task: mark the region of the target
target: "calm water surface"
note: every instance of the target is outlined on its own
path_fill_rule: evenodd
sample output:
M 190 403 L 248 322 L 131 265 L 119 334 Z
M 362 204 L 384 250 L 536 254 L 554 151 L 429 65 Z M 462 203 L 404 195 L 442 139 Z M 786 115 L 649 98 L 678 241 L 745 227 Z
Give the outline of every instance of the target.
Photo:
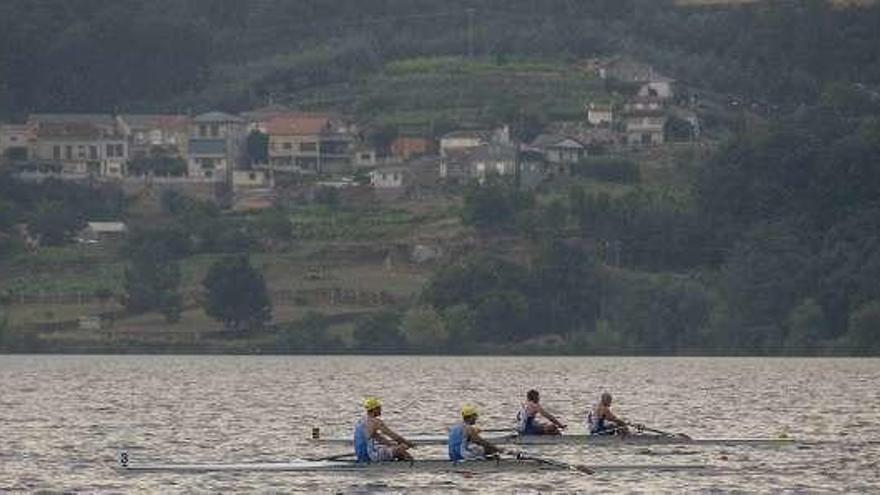
M 421 493 L 433 491 L 512 492 L 672 492 L 695 491 L 880 493 L 880 359 L 569 358 L 116 356 L 0 356 L 0 491 L 197 492 L 257 491 L 363 492 L 378 491 Z M 533 452 L 573 463 L 706 463 L 723 469 L 712 473 L 609 473 L 588 477 L 567 472 L 474 475 L 416 473 L 386 477 L 365 474 L 233 473 L 120 475 L 112 469 L 120 448 L 126 448 L 134 461 L 240 462 L 257 460 L 276 461 L 341 452 L 341 446 L 313 446 L 306 440 L 312 426 L 321 426 L 325 434 L 349 435 L 365 394 L 383 398 L 386 423 L 401 432 L 441 433 L 455 420 L 462 401 L 479 405 L 485 426 L 508 426 L 523 394 L 531 386 L 541 390 L 544 404 L 567 422 L 571 432 L 581 432 L 584 409 L 604 390 L 613 390 L 618 413 L 657 428 L 704 437 L 775 437 L 785 432 L 797 439 L 831 441 L 815 447 L 601 447 L 555 446 Z M 440 447 L 419 447 L 413 454 L 424 457 L 442 456 Z

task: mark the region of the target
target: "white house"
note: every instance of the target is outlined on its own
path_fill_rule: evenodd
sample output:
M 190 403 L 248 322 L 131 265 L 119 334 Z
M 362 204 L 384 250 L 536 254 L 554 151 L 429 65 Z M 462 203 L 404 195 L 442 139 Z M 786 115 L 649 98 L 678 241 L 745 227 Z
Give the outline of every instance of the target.
M 130 157 L 128 139 L 119 131 L 111 117 L 109 124 L 97 123 L 92 120 L 90 115 L 83 115 L 82 120 L 77 120 L 75 113 L 56 120 L 47 120 L 28 123 L 35 134 L 35 141 L 31 149 L 34 159 L 59 164 L 64 174 L 89 174 L 94 176 L 121 177 L 125 174 L 125 165 Z
M 587 155 L 587 150 L 585 144 L 574 138 L 562 135 L 543 134 L 536 137 L 534 141 L 530 144 L 531 147 L 540 151 L 547 162 L 552 164 L 573 163 L 577 163 Z
M 663 76 L 656 75 L 653 79 L 642 84 L 638 92 L 638 97 L 651 98 L 657 98 L 662 100 L 671 99 L 674 95 L 674 80 Z
M 587 119 L 590 124 L 596 126 L 613 124 L 614 118 L 613 106 L 609 104 L 589 103 L 587 110 Z
M 370 174 L 371 184 L 375 189 L 398 189 L 404 187 L 405 183 L 405 177 L 408 172 L 408 168 L 399 166 L 397 167 L 382 167 L 372 171 Z
M 441 156 L 446 156 L 450 154 L 465 150 L 469 150 L 488 143 L 491 138 L 492 132 L 487 130 L 460 130 L 448 133 L 441 137 L 440 142 L 440 146 Z
M 242 161 L 245 149 L 246 131 L 244 120 L 236 116 L 220 112 L 209 112 L 198 116 L 193 119 L 190 126 L 190 134 L 188 146 L 188 173 L 189 177 L 209 178 L 214 180 L 227 181 L 232 180 L 232 171 Z
M 655 97 L 637 97 L 626 104 L 624 116 L 626 143 L 635 146 L 664 144 L 665 140 L 665 126 L 668 119 L 663 100 Z
M 237 189 L 240 188 L 256 188 L 269 187 L 270 183 L 269 174 L 264 170 L 234 170 L 232 174 L 233 187 Z

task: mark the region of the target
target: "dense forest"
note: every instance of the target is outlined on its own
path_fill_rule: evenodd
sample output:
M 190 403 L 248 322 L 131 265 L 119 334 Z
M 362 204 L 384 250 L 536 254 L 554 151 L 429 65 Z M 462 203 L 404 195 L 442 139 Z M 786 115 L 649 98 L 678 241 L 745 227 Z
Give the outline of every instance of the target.
M 306 94 L 311 105 L 357 104 L 332 96 L 334 85 L 350 86 L 360 78 L 381 70 L 388 61 L 428 56 L 469 55 L 499 59 L 528 56 L 571 60 L 602 55 L 627 54 L 646 59 L 691 85 L 732 94 L 769 106 L 794 106 L 815 102 L 825 84 L 835 80 L 870 85 L 880 83 L 880 6 L 840 10 L 821 0 L 759 2 L 737 7 L 679 7 L 671 0 L 602 0 L 579 2 L 561 0 L 425 1 L 389 0 L 362 2 L 355 0 L 260 0 L 252 3 L 229 0 L 118 0 L 114 1 L 12 0 L 0 6 L 0 116 L 19 116 L 30 111 L 184 110 L 217 107 L 233 110 L 264 104 L 270 96 L 301 105 Z
M 699 352 L 708 349 L 730 353 L 876 353 L 880 328 L 880 243 L 880 102 L 857 90 L 845 91 L 836 86 L 824 93 L 820 103 L 733 138 L 695 173 L 692 198 L 660 194 L 644 187 L 616 197 L 573 188 L 563 200 L 541 204 L 502 182 L 473 188 L 465 199 L 464 220 L 482 229 L 510 232 L 545 241 L 544 253 L 525 266 L 503 266 L 504 259 L 474 257 L 439 272 L 423 295 L 433 307 L 442 310 L 465 303 L 478 329 L 514 318 L 518 325 L 502 323 L 511 332 L 521 325 L 530 336 L 565 333 L 559 330 L 577 328 L 571 345 L 597 351 Z M 600 253 L 605 269 L 596 268 L 595 253 Z M 577 246 L 592 246 L 578 255 Z M 571 225 L 581 234 L 572 236 Z
M 427 64 L 455 65 L 468 59 L 502 65 L 512 60 L 578 61 L 594 57 L 623 55 L 649 61 L 689 87 L 736 102 L 729 135 L 708 158 L 686 169 L 687 183 L 673 190 L 651 187 L 627 161 L 587 160 L 576 169 L 593 180 L 628 186 L 622 195 L 580 187 L 525 192 L 502 180 L 466 188 L 459 219 L 485 237 L 515 238 L 531 255 L 517 258 L 494 250 L 477 251 L 436 269 L 414 302 L 358 321 L 350 349 L 365 351 L 524 351 L 618 353 L 873 354 L 880 352 L 880 76 L 880 6 L 840 8 L 821 0 L 759 2 L 741 6 L 679 6 L 671 0 L 494 0 L 490 1 L 226 0 L 87 1 L 35 0 L 0 3 L 0 118 L 16 119 L 32 111 L 179 111 L 214 107 L 235 111 L 278 100 L 298 107 L 343 110 L 371 120 L 388 109 L 387 95 L 358 92 L 365 79 L 395 71 L 415 71 Z M 161 283 L 180 279 L 176 262 L 199 253 L 271 252 L 273 244 L 296 236 L 284 212 L 274 209 L 253 217 L 226 216 L 211 206 L 171 196 L 162 200 L 171 219 L 163 225 L 136 232 L 131 244 L 166 254 L 162 259 L 128 250 L 129 273 L 170 273 Z M 51 244 L 64 244 L 86 218 L 111 217 L 125 211 L 125 199 L 111 187 L 97 193 L 53 182 L 26 187 L 5 176 L 0 181 L 0 261 L 13 255 L 12 225 L 25 222 Z M 338 351 L 342 342 L 324 332 L 331 320 L 311 313 L 301 322 L 281 328 L 277 349 L 293 352 Z M 314 200 L 331 209 L 358 211 L 332 195 Z M 493 108 L 500 103 L 479 98 L 469 103 Z M 163 304 L 151 295 L 144 308 L 155 309 Z M 502 110 L 489 121 L 504 121 Z

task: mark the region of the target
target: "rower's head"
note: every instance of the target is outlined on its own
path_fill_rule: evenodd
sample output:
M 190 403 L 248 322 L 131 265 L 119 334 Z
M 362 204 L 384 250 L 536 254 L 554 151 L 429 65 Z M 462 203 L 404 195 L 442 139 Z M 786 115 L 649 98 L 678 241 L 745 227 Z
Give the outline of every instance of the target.
M 475 424 L 478 417 L 478 412 L 476 407 L 469 404 L 467 404 L 461 407 L 461 415 L 464 422 L 471 425 Z
M 539 393 L 536 389 L 532 389 L 527 392 L 526 396 L 527 400 L 536 403 L 538 403 L 540 398 Z
M 601 403 L 606 406 L 611 406 L 613 398 L 610 392 L 603 392 L 601 396 Z
M 376 417 L 381 415 L 381 409 L 382 405 L 380 400 L 374 397 L 371 397 L 364 399 L 363 404 L 364 408 L 368 415 Z

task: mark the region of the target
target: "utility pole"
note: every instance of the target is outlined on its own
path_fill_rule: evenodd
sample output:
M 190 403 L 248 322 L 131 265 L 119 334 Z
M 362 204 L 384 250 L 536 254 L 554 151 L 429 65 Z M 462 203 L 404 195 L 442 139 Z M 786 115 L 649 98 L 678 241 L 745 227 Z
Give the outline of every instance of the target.
M 513 132 L 513 136 L 510 137 L 515 147 L 515 167 L 514 171 L 515 175 L 515 189 L 521 190 L 522 176 L 521 149 L 521 145 L 519 137 L 523 135 L 524 119 L 522 106 L 521 108 L 520 106 L 518 114 L 518 121 L 516 127 Z
M 467 8 L 466 11 L 467 15 L 468 31 L 467 35 L 468 37 L 467 43 L 468 47 L 468 57 L 473 58 L 474 54 L 473 50 L 474 28 L 474 16 L 475 8 Z

